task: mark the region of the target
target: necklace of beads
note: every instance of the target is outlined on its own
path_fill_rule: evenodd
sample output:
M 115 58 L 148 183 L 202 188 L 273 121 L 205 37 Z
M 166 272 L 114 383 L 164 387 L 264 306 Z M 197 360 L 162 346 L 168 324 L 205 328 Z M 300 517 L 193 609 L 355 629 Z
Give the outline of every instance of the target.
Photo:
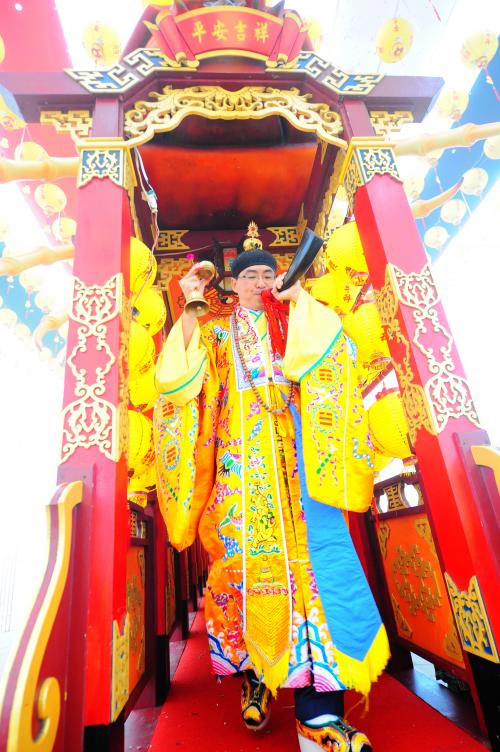
M 282 407 L 274 409 L 267 405 L 261 396 L 245 361 L 244 358 L 239 340 L 237 321 L 235 311 L 231 315 L 232 326 L 234 334 L 235 345 L 239 360 L 246 378 L 249 383 L 259 405 L 269 413 L 275 415 L 282 414 L 288 409 L 293 397 L 293 382 L 289 382 L 289 392 L 285 403 Z

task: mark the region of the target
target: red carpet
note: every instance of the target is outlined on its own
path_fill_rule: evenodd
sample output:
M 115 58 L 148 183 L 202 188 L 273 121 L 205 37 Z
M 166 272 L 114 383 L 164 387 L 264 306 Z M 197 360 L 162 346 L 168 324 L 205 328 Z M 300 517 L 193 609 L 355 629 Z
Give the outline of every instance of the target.
M 192 752 L 298 752 L 299 748 L 295 732 L 293 690 L 281 690 L 278 699 L 274 704 L 272 718 L 266 730 L 260 733 L 249 732 L 243 726 L 239 717 L 240 678 L 227 677 L 219 686 L 210 671 L 208 648 L 202 610 L 199 610 L 166 703 L 163 707 L 149 749 L 153 752 L 172 752 L 177 749 Z M 375 752 L 483 752 L 487 749 L 413 694 L 389 675 L 384 675 L 371 691 L 369 712 L 362 721 L 357 708 L 350 717 L 351 722 L 365 731 L 371 740 Z M 359 696 L 350 693 L 347 697 L 346 707 L 353 705 Z

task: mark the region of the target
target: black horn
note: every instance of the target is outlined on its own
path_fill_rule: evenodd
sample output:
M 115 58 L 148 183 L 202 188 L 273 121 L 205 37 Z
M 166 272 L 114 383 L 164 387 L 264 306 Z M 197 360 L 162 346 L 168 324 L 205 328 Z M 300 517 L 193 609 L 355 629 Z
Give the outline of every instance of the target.
M 285 290 L 292 286 L 295 282 L 309 270 L 325 241 L 308 228 L 305 228 L 300 244 L 287 272 L 283 280 L 281 291 Z

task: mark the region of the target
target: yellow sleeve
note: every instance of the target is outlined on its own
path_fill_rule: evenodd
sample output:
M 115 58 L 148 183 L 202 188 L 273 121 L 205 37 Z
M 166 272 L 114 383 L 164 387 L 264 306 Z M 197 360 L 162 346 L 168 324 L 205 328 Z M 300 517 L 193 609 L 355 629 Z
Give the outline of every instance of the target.
M 185 348 L 181 320 L 179 319 L 172 328 L 158 358 L 156 369 L 156 383 L 158 391 L 169 401 L 178 406 L 184 406 L 200 393 L 208 361 L 207 350 L 201 339 L 200 327 L 198 321 L 187 349 Z
M 339 316 L 331 309 L 318 302 L 304 290 L 301 290 L 296 303 L 291 302 L 288 326 L 287 342 L 283 364 L 283 372 L 288 379 L 298 382 L 322 359 L 332 346 L 340 334 L 342 327 Z

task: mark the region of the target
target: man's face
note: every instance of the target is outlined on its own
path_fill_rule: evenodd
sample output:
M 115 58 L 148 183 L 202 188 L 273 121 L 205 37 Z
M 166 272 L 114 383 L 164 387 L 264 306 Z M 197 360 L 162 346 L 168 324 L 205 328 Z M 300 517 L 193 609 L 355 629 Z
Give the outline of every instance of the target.
M 238 294 L 240 304 L 245 307 L 256 310 L 263 310 L 262 290 L 272 289 L 275 279 L 275 273 L 269 266 L 263 265 L 255 265 L 244 269 L 237 278 L 232 278 L 232 283 L 233 291 Z

